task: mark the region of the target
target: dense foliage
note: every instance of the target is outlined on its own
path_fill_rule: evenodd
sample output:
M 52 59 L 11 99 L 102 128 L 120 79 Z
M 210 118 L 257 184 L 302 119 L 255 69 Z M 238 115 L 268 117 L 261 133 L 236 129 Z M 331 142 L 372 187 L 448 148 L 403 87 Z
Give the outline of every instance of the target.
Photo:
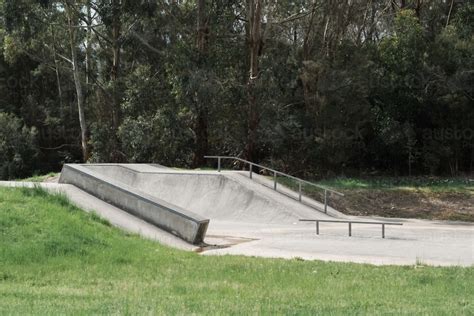
M 74 161 L 121 162 L 156 162 L 177 166 L 204 166 L 204 154 L 234 155 L 268 164 L 299 175 L 324 176 L 335 174 L 386 173 L 395 174 L 456 174 L 472 172 L 474 167 L 474 3 L 470 1 L 401 0 L 287 1 L 258 0 L 192 1 L 0 0 L 0 111 L 21 118 L 28 128 L 36 128 L 42 163 L 29 168 L 56 169 L 63 163 Z M 2 178 L 15 176 L 3 173 Z
M 13 115 L 0 112 L 0 178 L 6 179 L 10 178 L 26 176 L 36 167 L 35 162 L 38 155 L 36 140 L 36 128 L 27 128 L 18 118 Z

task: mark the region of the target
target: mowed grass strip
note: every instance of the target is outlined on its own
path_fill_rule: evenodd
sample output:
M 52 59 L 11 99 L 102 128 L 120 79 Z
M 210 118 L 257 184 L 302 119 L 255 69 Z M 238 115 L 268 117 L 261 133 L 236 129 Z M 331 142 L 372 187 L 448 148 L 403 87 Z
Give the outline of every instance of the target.
M 456 268 L 377 266 L 312 261 L 267 259 L 232 256 L 207 256 L 171 249 L 120 231 L 92 214 L 86 213 L 70 204 L 65 197 L 49 194 L 40 189 L 22 189 L 0 188 L 0 314 L 164 314 L 338 314 L 343 315 L 364 314 L 423 314 L 468 315 L 474 313 L 474 268 Z
M 465 177 L 451 178 L 429 177 L 380 177 L 358 178 L 337 177 L 337 178 L 322 180 L 312 180 L 312 182 L 321 186 L 337 190 L 399 190 L 431 192 L 453 192 L 470 193 L 474 194 L 474 179 Z M 277 179 L 279 183 L 295 188 L 299 187 L 297 181 L 284 177 L 280 177 Z M 307 185 L 303 185 L 304 191 L 320 191 L 320 189 Z

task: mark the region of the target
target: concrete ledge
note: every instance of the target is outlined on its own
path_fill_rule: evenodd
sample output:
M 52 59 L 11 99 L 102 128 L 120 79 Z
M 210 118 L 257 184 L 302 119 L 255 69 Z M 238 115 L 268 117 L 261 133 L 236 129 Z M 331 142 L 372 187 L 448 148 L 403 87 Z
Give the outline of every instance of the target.
M 110 179 L 87 168 L 81 165 L 64 165 L 59 182 L 73 185 L 104 201 L 122 209 L 187 241 L 193 244 L 199 244 L 203 242 L 209 223 L 209 219 L 206 219 L 199 215 L 188 211 L 140 191 L 116 180 Z

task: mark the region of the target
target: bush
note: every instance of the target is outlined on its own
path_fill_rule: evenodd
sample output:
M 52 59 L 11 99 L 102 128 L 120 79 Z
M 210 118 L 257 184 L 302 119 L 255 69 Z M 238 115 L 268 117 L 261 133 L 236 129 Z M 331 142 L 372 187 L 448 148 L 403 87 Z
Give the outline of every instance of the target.
M 122 151 L 125 155 L 128 162 L 136 163 L 155 162 L 177 166 L 185 166 L 189 164 L 192 156 L 190 149 L 192 140 L 192 136 L 189 129 L 185 126 L 182 118 L 178 115 L 174 115 L 170 112 L 163 110 L 159 110 L 153 115 L 147 117 L 141 116 L 134 118 L 126 118 L 120 127 L 118 134 L 122 147 Z
M 25 126 L 22 120 L 11 114 L 0 112 L 0 179 L 10 179 L 28 176 L 31 175 L 36 165 L 39 151 L 36 141 L 37 132 L 35 127 L 29 128 Z

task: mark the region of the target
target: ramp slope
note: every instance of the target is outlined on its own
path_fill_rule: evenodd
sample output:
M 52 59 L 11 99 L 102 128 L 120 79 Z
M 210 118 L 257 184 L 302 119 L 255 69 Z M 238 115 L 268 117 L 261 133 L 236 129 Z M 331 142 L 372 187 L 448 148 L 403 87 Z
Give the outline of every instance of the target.
M 114 179 L 148 194 L 169 202 L 185 209 L 189 209 L 198 214 L 212 220 L 253 223 L 280 224 L 293 224 L 301 218 L 315 218 L 326 219 L 331 217 L 302 204 L 244 177 L 237 172 L 189 171 L 183 171 L 167 169 L 159 169 L 155 171 L 137 172 L 124 165 L 87 165 L 86 168 L 110 178 Z
M 135 187 L 129 186 L 125 183 L 111 177 L 108 177 L 84 167 L 83 165 L 64 165 L 59 182 L 73 185 L 103 200 L 170 232 L 193 244 L 198 244 L 202 243 L 209 223 L 209 220 L 199 215 L 186 210 L 138 190 Z

